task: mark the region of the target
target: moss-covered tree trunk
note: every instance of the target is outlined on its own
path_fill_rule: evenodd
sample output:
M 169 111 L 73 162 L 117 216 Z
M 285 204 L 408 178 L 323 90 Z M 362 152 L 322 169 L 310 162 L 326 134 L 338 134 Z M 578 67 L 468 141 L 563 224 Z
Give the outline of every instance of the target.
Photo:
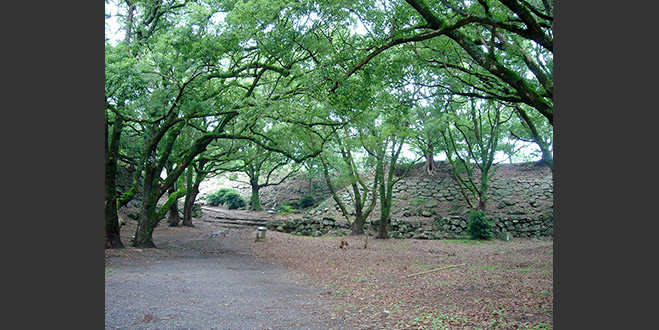
M 122 248 L 124 247 L 121 241 L 117 207 L 116 188 L 117 159 L 119 144 L 123 122 L 121 117 L 117 116 L 114 122 L 111 139 L 108 142 L 108 137 L 109 123 L 106 114 L 105 123 L 105 213 L 105 249 L 112 248 Z
M 258 183 L 251 183 L 251 187 L 250 206 L 251 210 L 256 211 L 261 211 L 262 209 L 259 196 L 260 187 Z
M 194 193 L 190 194 L 186 194 L 184 205 L 184 215 L 182 225 L 188 227 L 194 227 L 194 225 L 192 219 L 194 208 L 194 201 L 198 192 L 198 190 Z
M 192 216 L 193 212 L 194 202 L 198 193 L 198 188 L 192 187 L 188 187 L 184 202 L 183 220 L 182 225 L 189 227 L 194 227 L 192 220 Z
M 205 151 L 207 146 L 223 132 L 225 126 L 237 116 L 238 112 L 232 112 L 226 115 L 222 122 L 214 132 L 207 133 L 195 140 L 193 144 L 187 149 L 172 171 L 162 181 L 158 176 L 164 167 L 164 163 L 169 157 L 175 140 L 183 126 L 173 127 L 183 121 L 176 117 L 176 112 L 172 112 L 171 116 L 159 127 L 153 126 L 145 143 L 144 174 L 142 206 L 133 245 L 134 247 L 155 248 L 152 238 L 153 231 L 164 214 L 164 209 L 169 208 L 176 198 L 182 197 L 185 193 L 185 189 L 180 189 L 170 197 L 165 205 L 161 209 L 157 210 L 157 201 L 164 195 L 168 189 L 178 181 L 187 167 L 194 161 L 195 157 Z M 164 135 L 168 135 L 159 158 L 156 158 L 158 146 Z M 179 186 L 183 186 L 182 182 Z
M 178 203 L 176 200 L 170 207 L 167 222 L 169 227 L 177 227 L 180 221 L 179 215 L 178 212 Z M 172 186 L 168 191 L 169 195 L 175 194 L 177 190 L 175 186 Z
M 143 197 L 135 236 L 133 239 L 133 247 L 146 248 L 155 248 L 152 238 L 153 231 L 160 219 L 156 219 L 156 208 L 159 197 L 156 192 L 155 181 L 156 177 L 155 172 L 155 165 L 151 164 L 148 162 L 145 167 L 145 172 L 143 186 Z
M 149 184 L 145 184 L 144 189 L 145 193 L 143 201 L 135 237 L 133 241 L 133 246 L 143 248 L 156 248 L 152 237 L 154 230 L 167 211 L 170 210 L 172 205 L 177 202 L 178 198 L 183 197 L 185 193 L 185 189 L 180 189 L 170 194 L 164 205 L 158 206 L 158 200 L 165 194 L 161 191 L 164 187 L 159 185 Z M 149 171 L 145 171 L 145 182 L 154 174 Z

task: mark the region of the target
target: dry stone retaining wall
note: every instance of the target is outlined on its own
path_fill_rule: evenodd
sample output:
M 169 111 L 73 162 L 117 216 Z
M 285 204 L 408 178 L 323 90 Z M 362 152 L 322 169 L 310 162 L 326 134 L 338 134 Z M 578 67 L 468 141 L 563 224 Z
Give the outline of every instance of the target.
M 389 232 L 391 238 L 443 239 L 468 237 L 467 227 L 471 210 L 446 165 L 433 176 L 413 175 L 400 181 L 394 187 L 393 196 L 392 220 Z M 486 215 L 494 223 L 493 231 L 495 235 L 508 234 L 513 237 L 540 237 L 553 236 L 553 175 L 547 167 L 530 164 L 501 165 L 491 180 Z M 349 226 L 340 214 L 334 202 L 330 197 L 314 209 L 309 211 L 303 218 L 269 225 L 269 229 L 310 236 L 349 234 Z M 377 229 L 379 215 L 373 215 L 365 228 Z M 345 192 L 340 195 L 342 199 L 349 200 L 349 194 Z
M 414 170 L 394 186 L 390 233 L 390 237 L 429 239 L 462 238 L 468 237 L 466 230 L 471 210 L 461 193 L 458 183 L 452 177 L 449 164 L 438 162 L 433 176 L 425 175 L 421 169 Z M 546 166 L 529 163 L 524 164 L 502 164 L 491 179 L 486 211 L 486 215 L 494 224 L 494 234 L 508 233 L 513 237 L 534 237 L 553 236 L 553 174 Z M 311 192 L 317 203 L 316 207 L 305 212 L 304 217 L 268 224 L 269 229 L 303 235 L 317 236 L 322 235 L 344 235 L 350 232 L 349 225 L 339 211 L 327 188 L 321 180 L 314 179 L 311 183 Z M 283 204 L 293 204 L 309 192 L 309 181 L 303 174 L 280 185 L 263 188 L 260 194 L 261 202 L 264 208 L 279 207 Z M 250 191 L 249 185 L 233 181 L 228 186 L 237 190 L 248 200 Z M 366 228 L 375 231 L 378 225 L 379 211 L 377 207 L 368 220 Z M 344 189 L 339 195 L 346 205 L 351 205 L 349 193 Z M 349 212 L 354 213 L 349 207 Z

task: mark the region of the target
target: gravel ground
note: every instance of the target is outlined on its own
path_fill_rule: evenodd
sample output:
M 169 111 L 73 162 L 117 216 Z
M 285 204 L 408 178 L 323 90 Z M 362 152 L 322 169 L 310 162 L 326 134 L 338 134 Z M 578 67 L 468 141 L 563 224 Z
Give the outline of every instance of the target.
M 159 226 L 154 234 L 154 242 L 160 249 L 140 249 L 106 250 L 105 303 L 105 329 L 353 329 L 336 312 L 336 299 L 319 294 L 323 289 L 314 285 L 303 274 L 254 256 L 250 253 L 250 244 L 259 244 L 254 241 L 253 230 L 223 229 L 208 223 L 198 222 L 195 228 L 180 227 L 174 228 Z M 125 228 L 122 237 L 131 237 L 130 228 Z

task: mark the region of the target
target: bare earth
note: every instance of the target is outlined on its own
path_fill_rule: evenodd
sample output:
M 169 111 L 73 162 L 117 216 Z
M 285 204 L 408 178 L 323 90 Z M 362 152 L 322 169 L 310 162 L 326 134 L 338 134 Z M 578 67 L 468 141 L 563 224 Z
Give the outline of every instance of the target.
M 289 316 L 301 318 L 307 315 L 320 328 L 353 329 L 553 329 L 553 239 L 516 239 L 509 242 L 498 241 L 440 240 L 377 240 L 367 236 L 329 237 L 301 237 L 268 230 L 266 242 L 255 242 L 256 231 L 252 229 L 229 229 L 220 227 L 205 216 L 201 219 L 195 219 L 195 228 L 180 227 L 169 228 L 163 220 L 154 233 L 154 243 L 160 248 L 143 250 L 130 248 L 130 238 L 134 233 L 135 225 L 130 223 L 122 228 L 122 238 L 128 249 L 106 251 L 106 295 L 108 283 L 118 265 L 131 258 L 145 259 L 180 255 L 214 255 L 222 260 L 236 254 L 257 256 L 255 265 L 282 265 L 300 286 L 309 289 L 288 309 L 297 309 L 303 300 L 318 301 L 307 313 Z M 274 216 L 265 213 L 240 211 L 239 217 L 270 218 Z M 303 322 L 294 322 L 288 326 L 265 326 L 256 328 L 306 328 Z M 139 323 L 144 328 L 156 320 L 146 312 Z M 108 326 L 108 305 L 106 296 L 106 328 L 115 328 Z M 346 249 L 340 249 L 341 239 L 349 243 Z M 242 329 L 238 324 L 219 329 Z M 169 329 L 163 326 L 151 326 L 150 329 Z M 160 316 L 161 325 L 169 316 Z M 287 308 L 278 305 L 279 313 Z M 234 297 L 234 299 L 249 299 L 249 297 Z

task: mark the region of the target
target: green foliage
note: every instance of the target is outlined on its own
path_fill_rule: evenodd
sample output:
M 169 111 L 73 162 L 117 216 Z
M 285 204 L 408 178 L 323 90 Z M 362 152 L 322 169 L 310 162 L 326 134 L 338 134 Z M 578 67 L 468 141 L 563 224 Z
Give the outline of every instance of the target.
M 315 200 L 313 196 L 311 195 L 306 195 L 302 197 L 299 202 L 299 206 L 302 210 L 303 209 L 313 206 L 315 204 Z
M 225 204 L 227 208 L 231 210 L 236 209 L 238 209 L 246 206 L 246 202 L 245 201 L 241 195 L 234 191 L 232 192 L 227 192 L 225 195 Z
M 293 212 L 293 208 L 291 205 L 287 204 L 284 204 L 280 206 L 280 210 L 279 214 L 281 215 L 285 215 Z
M 221 205 L 225 205 L 229 209 L 237 209 L 245 206 L 246 203 L 242 196 L 235 190 L 230 188 L 222 188 L 217 191 L 213 193 L 208 194 L 205 198 L 209 203 L 211 205 L 216 206 Z
M 228 192 L 232 190 L 233 189 L 226 188 L 222 188 L 217 191 L 209 194 L 205 196 L 206 201 L 211 205 L 213 206 L 217 206 L 223 204 L 225 200 L 224 199 L 224 195 Z
M 493 235 L 491 230 L 493 226 L 492 222 L 487 219 L 483 211 L 479 210 L 476 210 L 471 213 L 470 218 L 468 225 L 467 231 L 469 234 L 471 239 L 490 239 Z

